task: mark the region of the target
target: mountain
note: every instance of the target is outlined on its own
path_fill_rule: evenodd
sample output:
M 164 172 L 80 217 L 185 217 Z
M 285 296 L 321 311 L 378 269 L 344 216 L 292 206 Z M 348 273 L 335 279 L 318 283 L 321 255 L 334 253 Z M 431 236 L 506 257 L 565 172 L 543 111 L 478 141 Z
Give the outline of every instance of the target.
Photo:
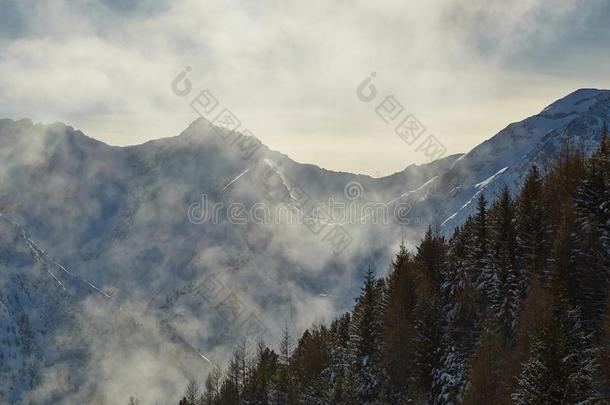
M 136 394 L 147 403 L 166 398 L 189 375 L 203 375 L 212 363 L 222 361 L 241 334 L 275 343 L 287 324 L 295 336 L 313 322 L 329 318 L 350 307 L 363 273 L 370 264 L 382 274 L 402 237 L 413 247 L 430 222 L 439 221 L 447 232 L 467 219 L 480 192 L 492 197 L 504 183 L 516 191 L 532 163 L 543 167 L 553 160 L 566 140 L 590 154 L 599 140 L 602 126 L 610 119 L 610 90 L 579 90 L 545 108 L 540 114 L 512 124 L 468 153 L 449 156 L 427 164 L 410 166 L 384 179 L 332 171 L 297 162 L 264 146 L 255 138 L 215 127 L 203 119 L 196 120 L 181 135 L 127 147 L 108 146 L 63 123 L 44 125 L 25 120 L 0 119 L 0 353 L 6 361 L 0 363 L 0 397 L 15 403 L 22 401 L 64 403 L 84 402 L 115 403 Z
M 610 92 L 605 90 L 580 89 L 546 107 L 541 113 L 510 125 L 457 160 L 435 183 L 433 189 L 423 200 L 436 208 L 439 204 L 443 207 L 439 212 L 441 222 L 446 232 L 450 232 L 474 211 L 477 194 L 484 193 L 490 197 L 496 195 L 505 183 L 513 193 L 519 188 L 529 168 L 534 164 L 543 169 L 553 163 L 562 146 L 569 143 L 572 148 L 582 148 L 587 156 L 591 154 L 599 142 L 603 125 L 610 120 Z

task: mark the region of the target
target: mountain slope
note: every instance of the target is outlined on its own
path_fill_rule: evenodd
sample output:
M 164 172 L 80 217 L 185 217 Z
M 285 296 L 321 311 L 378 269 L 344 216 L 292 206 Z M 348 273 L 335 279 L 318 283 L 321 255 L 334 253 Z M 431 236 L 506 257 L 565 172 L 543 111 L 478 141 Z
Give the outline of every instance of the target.
M 590 155 L 599 142 L 603 126 L 610 121 L 610 90 L 581 89 L 550 105 L 539 114 L 508 126 L 490 139 L 484 142 L 457 160 L 448 171 L 441 176 L 425 200 L 426 204 L 435 208 L 442 206 L 437 212 L 444 229 L 448 233 L 461 223 L 473 212 L 477 195 L 482 192 L 490 198 L 494 197 L 505 183 L 513 194 L 522 183 L 525 175 L 532 165 L 537 165 L 543 169 L 553 163 L 562 146 L 569 144 L 573 148 L 582 148 L 586 155 Z
M 296 335 L 311 323 L 350 308 L 363 271 L 372 262 L 383 273 L 401 237 L 413 246 L 429 223 L 438 220 L 447 232 L 466 219 L 479 192 L 491 196 L 505 183 L 515 191 L 532 163 L 543 166 L 554 158 L 565 141 L 581 145 L 588 154 L 599 140 L 601 127 L 610 117 L 610 91 L 581 89 L 546 108 L 540 114 L 512 124 L 465 155 L 454 155 L 428 164 L 408 166 L 404 171 L 379 179 L 300 164 L 252 139 L 216 128 L 200 118 L 178 136 L 122 148 L 105 145 L 64 124 L 41 125 L 27 121 L 0 120 L 0 211 L 3 215 L 0 285 L 1 303 L 0 351 L 12 359 L 1 379 L 6 386 L 17 387 L 9 394 L 12 401 L 24 400 L 31 388 L 39 399 L 70 402 L 95 399 L 101 403 L 113 403 L 113 398 L 99 397 L 109 390 L 124 400 L 138 384 L 164 384 L 154 372 L 130 379 L 129 363 L 118 360 L 115 369 L 100 356 L 121 353 L 121 358 L 145 358 L 148 364 L 171 364 L 177 381 L 193 374 L 203 374 L 212 362 L 222 360 L 241 334 L 264 338 L 273 345 L 286 323 Z M 45 319 L 33 335 L 62 336 L 69 332 L 78 350 L 67 346 L 55 347 L 41 339 L 35 356 L 26 354 L 30 326 L 19 324 L 22 317 L 39 316 Z M 65 374 L 88 370 L 86 388 L 58 394 L 61 383 L 52 379 L 47 371 L 56 362 L 48 359 L 66 359 Z M 294 221 L 280 212 L 282 200 L 294 206 L 298 217 L 320 204 L 347 207 L 326 221 Z M 346 231 L 349 244 L 336 248 L 336 230 Z M 149 391 L 150 403 L 172 390 Z M 29 304 L 15 304 L 14 296 L 33 297 Z M 376 217 L 376 209 L 386 210 L 389 221 Z M 32 359 L 45 359 L 45 367 L 35 368 Z M 28 232 L 25 240 L 17 229 Z

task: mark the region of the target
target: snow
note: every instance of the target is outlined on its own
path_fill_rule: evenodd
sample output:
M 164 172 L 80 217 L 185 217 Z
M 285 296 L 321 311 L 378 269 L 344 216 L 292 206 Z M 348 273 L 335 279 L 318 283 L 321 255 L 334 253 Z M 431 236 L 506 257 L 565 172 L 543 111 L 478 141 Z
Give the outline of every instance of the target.
M 61 139 L 56 126 L 52 135 L 27 136 L 44 130 L 45 126 L 28 127 L 26 122 L 0 126 L 0 179 L 0 196 L 18 209 L 0 214 L 1 218 L 17 219 L 32 236 L 11 238 L 0 232 L 0 246 L 8 251 L 8 266 L 0 271 L 0 338 L 18 339 L 21 346 L 11 348 L 10 374 L 0 374 L 0 379 L 15 387 L 15 392 L 27 390 L 28 382 L 19 376 L 30 372 L 19 365 L 27 359 L 20 348 L 33 341 L 35 358 L 52 365 L 61 357 L 82 362 L 77 350 L 64 351 L 46 341 L 59 328 L 69 327 L 71 319 L 84 312 L 77 298 L 89 298 L 115 306 L 121 314 L 134 310 L 133 296 L 147 303 L 147 311 L 161 322 L 178 322 L 178 313 L 183 316 L 179 347 L 195 356 L 198 367 L 218 354 L 206 345 L 215 320 L 210 304 L 193 288 L 186 290 L 185 285 L 199 285 L 206 276 L 223 271 L 253 312 L 259 313 L 272 332 L 282 329 L 286 314 L 279 307 L 287 295 L 309 298 L 323 291 L 327 297 L 337 297 L 324 308 L 330 318 L 349 298 L 358 275 L 353 266 L 365 252 L 357 248 L 338 259 L 322 239 L 301 227 L 290 232 L 280 227 L 238 227 L 223 223 L 216 226 L 195 226 L 186 219 L 186 208 L 204 193 L 218 195 L 219 190 L 234 197 L 246 196 L 258 202 L 266 195 L 256 190 L 257 183 L 242 181 L 248 172 L 253 175 L 261 161 L 277 167 L 286 184 L 298 184 L 314 201 L 341 200 L 346 182 L 360 181 L 367 194 L 389 204 L 408 199 L 414 202 L 409 216 L 422 218 L 422 228 L 438 217 L 448 234 L 474 211 L 477 196 L 483 191 L 490 199 L 505 183 L 513 193 L 520 186 L 531 164 L 542 165 L 556 155 L 563 141 L 581 139 L 589 152 L 599 139 L 600 123 L 610 119 L 610 92 L 583 90 L 552 104 L 540 114 L 511 125 L 469 152 L 445 164 L 421 165 L 381 179 L 323 170 L 313 165 L 302 165 L 266 148 L 256 162 L 246 162 L 230 147 L 213 144 L 218 137 L 205 135 L 208 125 L 202 122 L 188 130 L 188 136 L 164 139 L 126 148 L 79 141 L 82 135 L 73 134 L 69 141 Z M 380 227 L 357 227 L 357 240 L 372 251 L 387 251 L 388 241 L 407 237 L 406 243 L 413 245 L 421 234 L 419 227 L 409 229 L 394 224 Z M 16 318 L 26 315 L 36 333 L 30 335 L 11 332 Z M 33 155 L 48 167 L 61 166 L 40 176 L 25 157 Z M 343 282 L 327 291 L 328 274 L 336 274 Z M 237 252 L 245 252 L 247 263 L 231 263 Z M 22 134 L 23 144 L 4 141 L 15 138 L 8 131 Z M 124 286 L 110 297 L 104 286 Z M 84 369 L 75 366 L 70 369 L 76 379 Z M 222 352 L 234 342 L 220 342 L 218 352 Z M 297 286 L 306 275 L 310 290 Z M 20 306 L 5 298 L 19 296 Z M 109 322 L 108 339 L 115 333 Z M 204 323 L 208 328 L 186 328 Z M 283 283 L 268 283 L 273 279 L 282 279 Z M 0 220 L 0 227 L 13 229 Z M 44 151 L 49 144 L 55 149 Z
M 544 109 L 541 114 L 546 115 L 573 114 L 582 113 L 588 110 L 595 104 L 601 100 L 610 97 L 607 91 L 596 89 L 581 89 L 572 93 L 558 101 L 555 102 Z
M 500 175 L 506 171 L 506 170 L 510 167 L 506 166 L 485 180 L 479 183 L 475 184 L 475 186 L 474 187 L 479 189 L 484 188 L 486 187 Z

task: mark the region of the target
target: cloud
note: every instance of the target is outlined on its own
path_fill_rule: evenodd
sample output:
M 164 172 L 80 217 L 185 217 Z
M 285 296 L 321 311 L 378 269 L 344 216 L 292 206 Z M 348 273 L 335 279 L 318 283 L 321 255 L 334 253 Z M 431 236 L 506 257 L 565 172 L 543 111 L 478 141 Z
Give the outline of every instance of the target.
M 112 144 L 130 144 L 177 133 L 196 117 L 185 102 L 170 92 L 168 83 L 187 65 L 192 67 L 192 80 L 197 87 L 209 88 L 267 144 L 301 161 L 316 163 L 329 168 L 383 174 L 402 169 L 407 164 L 426 160 L 403 142 L 376 116 L 373 106 L 360 103 L 354 95 L 356 85 L 372 71 L 378 72 L 377 83 L 383 94 L 392 94 L 446 144 L 450 153 L 465 151 L 513 120 L 538 111 L 543 106 L 578 87 L 609 87 L 603 68 L 608 58 L 602 50 L 610 35 L 601 22 L 610 12 L 605 2 L 526 0 L 511 5 L 503 2 L 439 0 L 427 3 L 390 1 L 373 4 L 364 1 L 308 2 L 251 2 L 235 0 L 220 5 L 189 0 L 170 2 L 135 1 L 73 2 L 57 0 L 8 2 L 0 41 L 3 57 L 0 63 L 0 110 L 14 118 L 30 116 L 36 120 L 62 120 L 81 128 L 87 133 Z

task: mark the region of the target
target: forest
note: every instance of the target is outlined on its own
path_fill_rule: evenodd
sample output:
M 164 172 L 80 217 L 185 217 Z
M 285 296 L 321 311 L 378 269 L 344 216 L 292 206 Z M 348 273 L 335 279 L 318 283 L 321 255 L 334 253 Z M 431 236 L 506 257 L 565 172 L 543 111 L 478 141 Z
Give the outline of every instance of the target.
M 507 187 L 497 195 L 477 195 L 477 211 L 446 240 L 437 226 L 430 226 L 417 248 L 411 251 L 402 244 L 385 276 L 377 279 L 372 268 L 367 271 L 352 310 L 327 324 L 314 324 L 299 337 L 291 337 L 287 327 L 278 348 L 270 348 L 260 341 L 256 347 L 246 347 L 245 339 L 236 349 L 225 371 L 215 367 L 203 382 L 189 381 L 183 398 L 175 400 L 181 405 L 264 404 L 570 404 L 590 405 L 610 403 L 610 301 L 608 297 L 610 274 L 610 142 L 607 129 L 598 148 L 588 159 L 579 147 L 565 145 L 557 161 L 544 168 L 532 166 L 518 194 L 512 196 Z

